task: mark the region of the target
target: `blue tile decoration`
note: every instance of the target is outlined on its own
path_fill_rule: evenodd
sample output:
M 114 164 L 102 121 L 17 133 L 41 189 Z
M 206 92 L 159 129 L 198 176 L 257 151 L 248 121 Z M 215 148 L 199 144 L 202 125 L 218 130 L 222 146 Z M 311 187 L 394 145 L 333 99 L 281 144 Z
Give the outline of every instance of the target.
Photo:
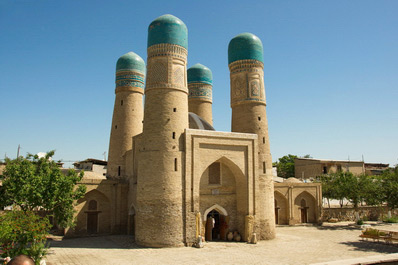
M 233 38 L 230 42 L 228 48 L 228 64 L 232 63 L 239 60 L 257 60 L 263 63 L 263 46 L 261 41 L 258 37 L 251 33 L 242 33 Z
M 166 14 L 157 18 L 149 25 L 148 32 L 148 43 L 147 47 L 153 46 L 153 45 L 165 43 L 178 45 L 188 49 L 188 31 L 186 26 L 183 21 L 176 17 L 170 14 Z

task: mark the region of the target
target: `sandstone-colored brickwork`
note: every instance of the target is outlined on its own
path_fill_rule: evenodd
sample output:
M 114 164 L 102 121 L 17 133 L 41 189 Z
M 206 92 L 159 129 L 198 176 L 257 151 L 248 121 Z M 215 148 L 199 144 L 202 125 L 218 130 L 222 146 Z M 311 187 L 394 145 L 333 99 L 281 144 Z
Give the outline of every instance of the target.
M 278 218 L 277 223 L 282 225 L 285 224 L 293 225 L 301 223 L 319 223 L 321 219 L 322 209 L 322 198 L 321 183 L 301 183 L 283 182 L 283 183 L 274 183 L 276 207 L 273 212 L 279 212 L 275 214 Z M 302 205 L 304 199 L 306 205 Z
M 184 169 L 182 161 L 184 155 L 183 134 L 188 125 L 188 105 L 186 67 L 186 61 L 187 51 L 181 46 L 170 44 L 159 44 L 148 47 L 148 68 L 143 130 L 141 148 L 138 155 L 137 196 L 136 241 L 143 246 L 157 247 L 178 246 L 184 245 L 183 234 L 183 220 L 182 181 Z
M 132 148 L 132 137 L 138 134 L 142 133 L 143 109 L 143 98 L 144 90 L 140 87 L 143 86 L 143 82 L 135 82 L 131 83 L 125 82 L 121 83 L 117 81 L 116 84 L 115 95 L 116 93 L 115 99 L 109 147 L 108 164 L 107 175 L 114 179 L 120 178 L 127 175 L 126 164 L 126 153 Z M 144 75 L 138 72 L 132 71 L 121 71 L 116 73 L 116 79 L 121 76 L 138 76 L 144 79 Z
M 262 62 L 255 60 L 238 60 L 229 65 L 230 72 L 231 90 L 232 124 L 231 130 L 235 132 L 250 133 L 257 134 L 258 138 L 258 163 L 257 161 L 259 191 L 256 195 L 261 203 L 258 207 L 259 215 L 259 221 L 256 223 L 257 227 L 262 233 L 258 234 L 260 239 L 270 239 L 275 237 L 275 225 L 273 209 L 274 209 L 274 194 L 272 182 L 272 160 L 270 150 L 268 131 L 268 125 L 265 106 L 266 106 L 263 66 Z M 260 227 L 265 227 L 265 229 L 260 229 Z

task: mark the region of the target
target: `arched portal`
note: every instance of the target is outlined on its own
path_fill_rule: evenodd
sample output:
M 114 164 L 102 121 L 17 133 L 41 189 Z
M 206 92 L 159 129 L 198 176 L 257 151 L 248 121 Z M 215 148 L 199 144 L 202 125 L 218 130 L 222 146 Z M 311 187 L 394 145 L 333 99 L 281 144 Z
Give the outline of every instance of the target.
M 97 234 L 98 232 L 98 220 L 97 201 L 95 200 L 90 200 L 88 204 L 88 211 L 86 211 L 87 215 L 87 233 L 90 234 Z
M 308 217 L 307 210 L 309 208 L 305 205 L 307 205 L 305 199 L 302 199 L 300 205 L 301 203 L 300 211 L 301 209 L 301 223 L 307 223 L 308 221 Z
M 305 223 L 315 223 L 316 221 L 316 211 L 315 206 L 316 208 L 316 202 L 315 198 L 311 194 L 306 191 L 302 191 L 295 199 L 294 202 L 295 205 L 294 210 L 294 218 L 296 222 Z
M 279 191 L 275 191 L 274 193 L 274 197 L 275 201 L 274 200 L 275 206 L 275 220 L 276 224 L 283 225 L 287 225 L 289 221 L 288 220 L 288 201 L 286 197 L 280 192 Z
M 75 230 L 77 234 L 107 234 L 111 232 L 111 207 L 110 202 L 107 196 L 103 193 L 97 190 L 91 190 L 85 194 L 85 196 L 77 201 L 77 208 L 81 209 L 77 214 L 76 218 L 77 220 Z
M 245 217 L 248 211 L 247 200 L 247 182 L 244 175 L 237 165 L 227 158 L 223 157 L 209 164 L 202 174 L 200 179 L 199 196 L 199 204 L 201 215 L 203 216 L 202 223 L 203 228 L 202 233 L 206 240 L 226 240 L 226 236 L 229 231 L 238 231 L 242 236 L 245 231 Z

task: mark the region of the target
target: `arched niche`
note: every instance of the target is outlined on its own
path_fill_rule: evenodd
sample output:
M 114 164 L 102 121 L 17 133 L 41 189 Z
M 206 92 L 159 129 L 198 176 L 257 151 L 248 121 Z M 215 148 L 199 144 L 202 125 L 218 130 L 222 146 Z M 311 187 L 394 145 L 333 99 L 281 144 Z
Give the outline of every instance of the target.
M 285 225 L 287 225 L 289 223 L 288 212 L 289 208 L 288 205 L 288 201 L 286 197 L 280 192 L 276 190 L 274 191 L 275 207 L 275 220 L 276 224 Z
M 315 223 L 316 221 L 316 199 L 309 192 L 305 191 L 302 191 L 294 200 L 294 219 L 295 219 L 300 223 Z
M 77 234 L 106 234 L 111 232 L 111 208 L 110 201 L 106 195 L 100 191 L 93 189 L 85 194 L 83 198 L 82 198 L 77 201 L 77 209 L 80 209 L 77 214 L 77 220 L 75 230 Z
M 246 177 L 238 166 L 232 161 L 226 157 L 223 156 L 216 160 L 208 163 L 206 167 L 202 172 L 197 189 L 199 192 L 198 196 L 199 210 L 202 214 L 203 226 L 206 226 L 207 216 L 209 212 L 215 210 L 221 215 L 220 219 L 228 230 L 236 230 L 243 234 L 245 230 L 245 216 L 249 213 L 248 204 L 248 182 Z M 209 183 L 209 167 L 215 163 L 219 163 L 220 165 L 221 176 L 219 184 L 215 184 Z M 226 237 L 222 232 L 221 238 Z M 226 230 L 220 229 L 223 231 L 228 231 Z

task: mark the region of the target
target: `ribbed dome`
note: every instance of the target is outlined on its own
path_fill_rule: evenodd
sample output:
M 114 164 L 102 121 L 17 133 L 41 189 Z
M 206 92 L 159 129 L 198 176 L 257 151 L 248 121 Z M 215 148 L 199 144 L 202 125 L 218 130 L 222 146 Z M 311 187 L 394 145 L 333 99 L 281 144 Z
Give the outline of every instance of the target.
M 128 52 L 119 58 L 116 65 L 116 71 L 127 70 L 134 70 L 145 74 L 145 69 L 146 69 L 144 60 L 139 56 L 133 52 Z
M 188 31 L 186 25 L 178 18 L 169 14 L 161 16 L 156 19 L 149 25 L 148 32 L 148 43 L 147 47 L 157 44 L 166 43 L 179 45 L 187 49 L 188 47 Z
M 212 74 L 211 70 L 207 67 L 203 65 L 198 63 L 191 67 L 187 70 L 187 75 L 188 83 L 200 82 L 201 83 L 206 83 L 211 85 L 212 83 Z
M 258 37 L 251 33 L 242 33 L 233 38 L 230 42 L 228 48 L 228 64 L 239 60 L 252 59 L 257 60 L 263 62 L 263 46 L 261 41 Z

